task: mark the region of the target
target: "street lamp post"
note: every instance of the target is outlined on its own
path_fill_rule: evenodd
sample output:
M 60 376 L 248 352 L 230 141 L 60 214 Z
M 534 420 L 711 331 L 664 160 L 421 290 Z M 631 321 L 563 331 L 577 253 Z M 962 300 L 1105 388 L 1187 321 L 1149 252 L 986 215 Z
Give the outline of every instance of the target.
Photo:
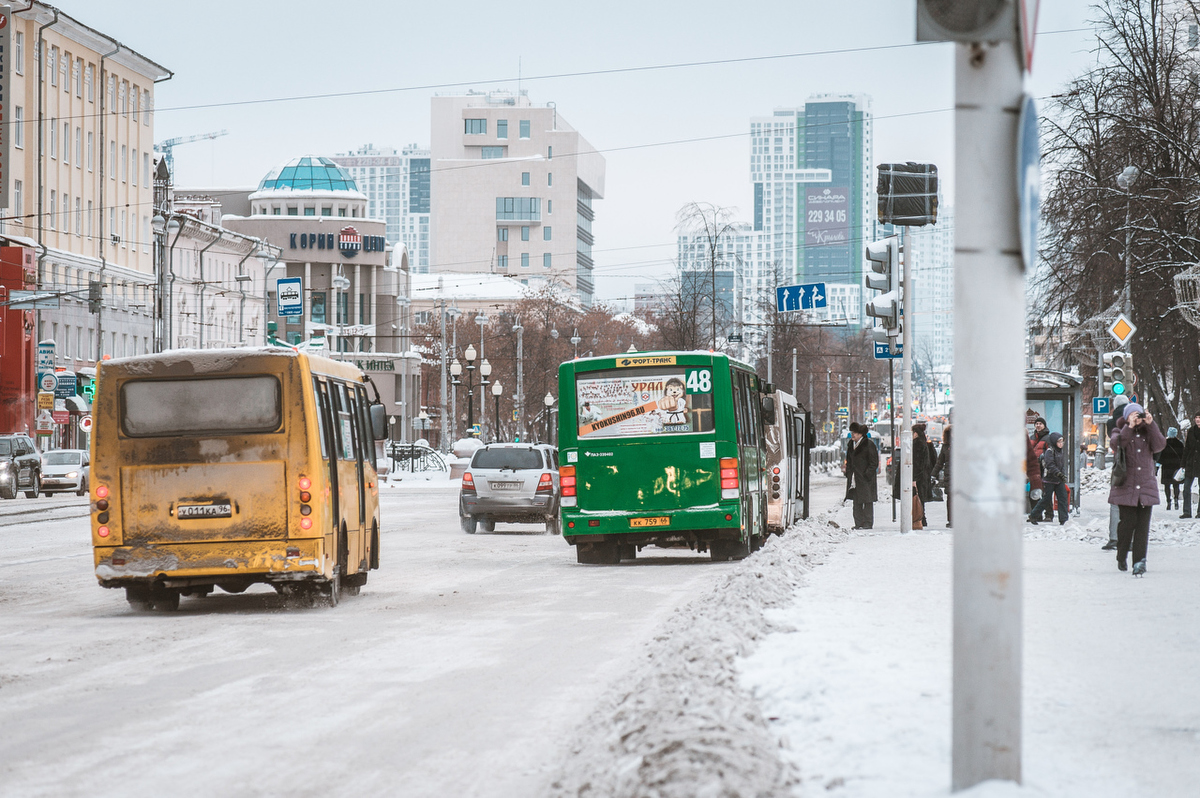
M 553 443 L 552 435 L 551 412 L 555 402 L 554 396 L 548 391 L 543 400 L 545 408 L 547 431 L 546 439 L 548 443 Z
M 500 429 L 500 400 L 503 390 L 502 385 L 498 379 L 492 385 L 491 392 L 494 398 L 495 406 L 495 427 L 493 433 L 493 439 L 497 442 L 501 440 Z
M 1119 187 L 1126 193 L 1125 246 L 1124 251 L 1125 271 L 1124 278 L 1123 311 L 1127 318 L 1132 319 L 1132 303 L 1131 256 L 1130 252 L 1132 235 L 1130 224 L 1131 216 L 1131 195 L 1133 186 L 1140 173 L 1137 167 L 1129 165 L 1117 176 L 1116 181 Z
M 485 386 L 490 384 L 488 378 L 492 370 L 492 367 L 487 359 L 483 359 L 480 365 L 479 371 L 481 376 L 479 385 L 481 393 L 480 406 L 480 426 L 483 427 L 486 417 L 486 412 L 485 397 L 486 393 Z
M 579 335 L 577 328 L 573 330 L 572 337 L 568 340 L 573 344 L 574 348 L 574 359 L 578 359 L 578 346 L 582 339 Z
M 469 343 L 464 353 L 466 376 L 466 380 L 468 403 L 468 416 L 467 421 L 468 433 L 474 427 L 473 415 L 473 373 L 475 369 L 474 363 L 477 353 L 472 344 Z M 462 373 L 463 368 L 460 364 L 458 373 Z

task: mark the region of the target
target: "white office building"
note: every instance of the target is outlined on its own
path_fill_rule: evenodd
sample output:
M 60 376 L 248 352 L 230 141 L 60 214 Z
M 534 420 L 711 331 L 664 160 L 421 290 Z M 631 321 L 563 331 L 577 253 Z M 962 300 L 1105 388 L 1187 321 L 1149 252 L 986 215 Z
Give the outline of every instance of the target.
M 910 229 L 909 249 L 912 255 L 914 284 L 914 320 L 913 331 L 916 363 L 934 369 L 952 365 L 954 337 L 954 217 L 952 209 L 939 202 L 938 224 Z

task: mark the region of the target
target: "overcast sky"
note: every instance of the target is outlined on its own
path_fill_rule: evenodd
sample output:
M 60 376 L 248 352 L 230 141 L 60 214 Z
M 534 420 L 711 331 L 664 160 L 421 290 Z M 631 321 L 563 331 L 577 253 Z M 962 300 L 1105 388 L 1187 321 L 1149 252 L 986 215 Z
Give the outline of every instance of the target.
M 431 85 L 449 84 L 438 93 L 517 87 L 518 67 L 533 104 L 556 103 L 559 113 L 601 151 L 607 151 L 606 195 L 596 206 L 595 244 L 599 298 L 631 294 L 633 281 L 666 274 L 674 250 L 674 213 L 689 200 L 734 207 L 749 221 L 753 210 L 747 165 L 749 117 L 800 104 L 813 93 L 862 93 L 871 97 L 875 119 L 874 161 L 934 161 L 948 185 L 953 178 L 952 44 L 563 78 L 543 78 L 561 73 L 907 44 L 914 42 L 914 0 L 779 0 L 775 2 L 614 2 L 581 5 L 532 1 L 505 6 L 474 0 L 446 3 L 279 0 L 211 0 L 202 4 L 141 0 L 61 1 L 61 9 L 171 69 L 176 75 L 157 89 L 156 139 L 228 129 L 227 137 L 178 147 L 174 153 L 180 186 L 254 186 L 273 165 L 304 153 L 333 155 L 368 143 L 399 148 L 408 143 L 429 144 Z M 1091 63 L 1094 36 L 1084 31 L 1039 36 L 1030 88 L 1037 97 L 1052 93 Z M 1087 0 L 1043 2 L 1039 31 L 1090 28 Z M 265 102 L 271 98 L 396 88 L 372 96 Z M 229 102 L 243 103 L 224 107 L 190 107 Z

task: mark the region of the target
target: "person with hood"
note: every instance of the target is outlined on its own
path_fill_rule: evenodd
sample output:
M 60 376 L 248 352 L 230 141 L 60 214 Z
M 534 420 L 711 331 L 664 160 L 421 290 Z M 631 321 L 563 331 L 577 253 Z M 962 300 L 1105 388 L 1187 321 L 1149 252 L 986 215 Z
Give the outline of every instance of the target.
M 1183 512 L 1180 518 L 1192 518 L 1191 492 L 1193 482 L 1200 477 L 1200 411 L 1194 415 L 1191 427 L 1186 436 L 1183 466 L 1185 470 L 1185 477 L 1183 485 Z
M 1154 421 L 1153 416 L 1137 403 L 1130 402 L 1125 407 L 1110 438 L 1110 448 L 1119 456 L 1124 455 L 1125 475 L 1111 486 L 1108 502 L 1119 509 L 1117 560 L 1119 571 L 1128 570 L 1127 557 L 1132 549 L 1133 556 L 1133 575 L 1140 576 L 1145 574 L 1149 531 L 1152 509 L 1159 501 L 1154 471 L 1154 456 L 1165 448 L 1166 440 Z
M 1163 487 L 1166 500 L 1166 509 L 1172 509 L 1172 496 L 1174 504 L 1174 509 L 1180 509 L 1180 482 L 1175 481 L 1175 474 L 1183 465 L 1185 450 L 1184 442 L 1178 438 L 1178 428 L 1170 427 L 1167 432 L 1166 446 L 1158 456 L 1160 471 L 1160 481 Z
M 943 431 L 943 441 L 941 450 L 935 462 L 933 470 L 934 476 L 941 474 L 941 480 L 944 490 L 947 518 L 946 527 L 952 527 L 952 497 L 951 474 L 951 435 L 952 425 L 946 425 Z
M 876 477 L 879 466 L 879 454 L 874 443 L 867 434 L 867 427 L 853 421 L 850 425 L 851 438 L 846 457 L 846 472 L 847 482 L 846 499 L 853 499 L 854 529 L 869 529 L 873 527 L 873 504 L 877 499 L 877 490 Z
M 1030 513 L 1029 523 L 1036 525 L 1043 517 L 1042 513 L 1052 509 L 1053 501 L 1057 498 L 1059 523 L 1064 525 L 1069 516 L 1068 498 L 1066 486 L 1067 478 L 1063 436 L 1055 432 L 1047 435 L 1047 448 L 1039 459 L 1041 467 L 1044 490 L 1041 498 Z

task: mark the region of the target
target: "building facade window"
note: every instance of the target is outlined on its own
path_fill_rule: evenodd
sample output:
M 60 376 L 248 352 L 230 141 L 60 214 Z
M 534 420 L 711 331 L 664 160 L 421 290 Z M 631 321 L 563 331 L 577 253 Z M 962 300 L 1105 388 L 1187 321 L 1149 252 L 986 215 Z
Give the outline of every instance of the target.
M 13 180 L 13 207 L 15 215 L 20 219 L 23 214 L 23 184 L 21 180 Z
M 552 226 L 545 226 L 543 229 L 543 238 L 546 242 L 552 240 Z
M 530 120 L 519 120 L 519 137 L 522 139 L 529 139 L 531 128 Z
M 57 119 L 52 117 L 49 124 L 49 154 L 51 158 L 57 158 L 57 144 L 58 140 L 57 133 Z
M 49 60 L 45 68 L 49 74 L 49 81 L 52 86 L 58 86 L 57 64 L 58 60 L 58 46 L 51 46 L 49 54 Z
M 82 131 L 80 127 L 75 127 L 75 164 L 78 169 L 82 168 L 82 157 L 83 151 L 82 146 Z
M 14 69 L 17 74 L 24 74 L 24 33 L 16 30 L 13 34 L 14 62 Z
M 88 102 L 94 102 L 94 79 L 93 81 L 94 67 L 92 64 L 88 64 L 85 74 L 85 84 L 87 92 L 87 98 Z
M 121 178 L 121 182 L 127 182 L 128 174 L 128 149 L 127 145 L 121 144 L 121 158 L 120 162 Z
M 496 146 L 486 146 L 481 148 L 481 159 L 500 159 L 504 157 L 504 147 Z
M 529 241 L 530 237 L 530 226 L 522 226 L 521 231 L 521 241 Z
M 497 221 L 540 221 L 540 198 L 534 197 L 496 197 L 496 203 Z
M 544 253 L 543 258 L 543 268 L 550 269 L 552 265 L 552 257 L 551 253 Z
M 13 121 L 14 125 L 13 136 L 14 147 L 23 148 L 24 142 L 24 115 L 22 106 L 14 106 L 13 113 Z
M 469 135 L 486 135 L 487 131 L 487 121 L 485 117 L 482 119 L 464 119 L 464 134 Z
M 56 229 L 56 200 L 57 194 L 55 190 L 51 189 L 49 193 L 49 202 L 48 225 L 51 230 Z
M 74 93 L 77 98 L 82 98 L 82 81 L 83 63 L 82 59 L 76 59 L 72 67 L 72 80 L 74 87 Z
M 508 269 L 508 255 L 499 255 L 497 259 L 498 267 L 502 269 Z
M 142 121 L 144 126 L 149 126 L 150 122 L 151 104 L 151 100 L 150 91 L 147 89 L 142 92 L 143 96 L 142 109 Z
M 531 181 L 529 172 L 522 172 L 521 178 L 521 182 L 522 186 L 529 186 Z
M 150 175 L 151 171 L 150 164 L 150 154 L 148 151 L 144 151 L 142 156 L 143 168 L 143 174 L 144 180 L 143 184 L 147 187 L 151 187 L 151 180 Z
M 309 217 L 316 215 L 316 210 L 314 206 L 304 206 L 304 216 Z
M 505 119 L 501 119 L 496 121 L 496 133 L 498 139 L 508 139 L 508 121 Z
M 90 199 L 87 203 L 87 235 L 89 238 L 93 236 L 94 220 L 93 202 Z
M 109 178 L 115 181 L 116 177 L 117 162 L 116 157 L 116 143 L 115 140 L 110 141 L 110 150 L 108 156 L 108 168 L 110 173 Z
M 521 264 L 522 268 L 529 268 L 529 253 L 521 253 Z
M 548 173 L 547 176 L 547 185 L 549 186 L 553 186 L 553 177 L 552 173 Z
M 82 205 L 80 197 L 75 197 L 75 232 L 76 236 L 82 236 Z
M 508 227 L 497 227 L 497 241 L 504 242 L 508 241 Z
M 87 132 L 87 167 L 89 172 L 93 171 L 94 161 L 94 134 L 91 132 Z

